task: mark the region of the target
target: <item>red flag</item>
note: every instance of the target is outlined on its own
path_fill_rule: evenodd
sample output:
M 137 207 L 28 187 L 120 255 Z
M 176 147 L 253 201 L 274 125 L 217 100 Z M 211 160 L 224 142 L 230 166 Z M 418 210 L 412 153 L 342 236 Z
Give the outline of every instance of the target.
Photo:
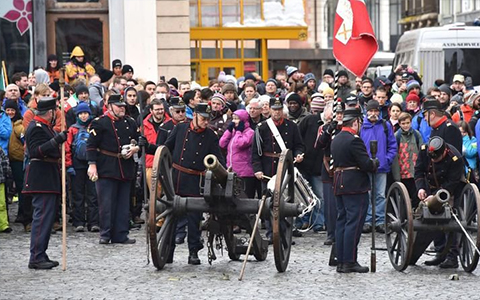
M 363 0 L 339 0 L 337 7 L 334 25 L 333 50 L 334 57 L 347 69 L 352 73 L 359 77 L 363 76 L 364 73 L 378 49 L 378 44 L 371 25 L 366 6 Z

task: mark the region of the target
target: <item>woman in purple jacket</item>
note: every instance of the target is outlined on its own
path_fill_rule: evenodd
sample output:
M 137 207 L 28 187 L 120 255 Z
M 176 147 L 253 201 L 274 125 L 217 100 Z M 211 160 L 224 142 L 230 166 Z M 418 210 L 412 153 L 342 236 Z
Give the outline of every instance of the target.
M 248 198 L 254 198 L 255 194 L 255 178 L 251 161 L 251 149 L 253 141 L 254 131 L 250 127 L 248 120 L 249 116 L 247 111 L 243 109 L 239 109 L 234 112 L 232 117 L 232 121 L 229 125 L 226 132 L 222 136 L 220 140 L 220 147 L 227 150 L 227 167 L 232 169 L 239 177 L 243 179 L 246 193 Z

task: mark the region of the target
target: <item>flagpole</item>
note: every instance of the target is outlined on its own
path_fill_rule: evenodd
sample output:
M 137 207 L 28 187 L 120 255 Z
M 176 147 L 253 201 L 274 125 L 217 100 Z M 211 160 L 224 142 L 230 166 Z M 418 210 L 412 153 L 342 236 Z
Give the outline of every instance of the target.
M 66 269 L 66 228 L 67 224 L 66 219 L 66 178 L 65 147 L 65 143 L 62 143 L 61 150 L 61 160 L 62 164 L 61 168 L 61 172 L 62 200 L 62 270 L 65 271 Z M 65 81 L 64 77 L 65 73 L 65 69 L 63 66 L 60 70 L 59 83 L 60 87 L 61 107 L 61 129 L 62 133 L 66 128 L 65 119 L 65 114 L 64 107 L 65 109 L 64 92 Z
M 5 82 L 5 86 L 7 86 L 9 84 L 8 81 L 8 77 L 5 64 L 5 61 L 2 61 L 2 70 L 4 77 Z

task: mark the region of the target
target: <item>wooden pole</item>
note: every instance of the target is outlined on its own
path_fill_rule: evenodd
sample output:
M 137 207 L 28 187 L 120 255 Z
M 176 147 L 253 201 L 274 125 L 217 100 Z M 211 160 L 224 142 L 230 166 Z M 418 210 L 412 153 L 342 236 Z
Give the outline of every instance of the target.
M 65 148 L 65 143 L 62 143 L 61 148 L 61 174 L 62 196 L 62 270 L 65 271 L 66 269 L 66 228 L 67 224 L 66 219 L 66 181 Z M 65 119 L 64 86 L 65 88 L 65 69 L 63 66 L 60 70 L 59 83 L 60 87 L 61 115 L 61 129 L 63 132 L 66 128 Z
M 4 75 L 5 85 L 6 87 L 9 83 L 8 82 L 8 77 L 6 68 L 5 63 L 5 61 L 2 61 L 2 71 Z
M 247 250 L 241 270 L 240 275 L 238 279 L 240 282 L 243 278 L 244 274 L 248 257 L 252 247 L 255 235 L 255 233 L 257 230 L 258 224 L 260 219 L 261 213 L 263 209 L 266 198 L 266 194 L 265 196 L 264 194 L 260 202 L 259 208 L 255 222 L 251 234 L 249 244 Z

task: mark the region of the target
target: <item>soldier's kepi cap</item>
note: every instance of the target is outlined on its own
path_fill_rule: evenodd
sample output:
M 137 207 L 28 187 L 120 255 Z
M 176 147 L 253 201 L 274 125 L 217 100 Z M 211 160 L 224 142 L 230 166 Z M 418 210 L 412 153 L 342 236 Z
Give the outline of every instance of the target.
M 433 136 L 435 137 L 431 137 L 428 143 L 428 156 L 433 159 L 435 159 L 439 157 L 444 153 L 445 149 L 445 144 L 444 140 L 441 137 L 437 136 Z
M 117 106 L 126 106 L 126 104 L 122 96 L 118 94 L 112 94 L 108 99 L 108 104 L 113 104 Z
M 200 103 L 196 105 L 195 108 L 194 112 L 206 118 L 210 118 L 211 108 L 207 103 Z
M 185 109 L 185 102 L 179 97 L 171 97 L 170 100 L 170 107 L 173 107 L 175 109 Z
M 428 100 L 424 102 L 423 107 L 423 111 L 425 112 L 431 109 L 442 110 L 441 103 L 436 99 L 428 99 Z
M 343 122 L 347 122 L 362 117 L 362 112 L 357 108 L 349 108 L 344 111 L 343 120 Z
M 271 97 L 269 103 L 270 108 L 275 109 L 283 109 L 283 103 L 279 98 Z
M 52 97 L 43 97 L 39 99 L 37 103 L 37 109 L 35 110 L 42 112 L 54 109 L 56 109 L 57 105 L 56 104 L 56 99 Z

